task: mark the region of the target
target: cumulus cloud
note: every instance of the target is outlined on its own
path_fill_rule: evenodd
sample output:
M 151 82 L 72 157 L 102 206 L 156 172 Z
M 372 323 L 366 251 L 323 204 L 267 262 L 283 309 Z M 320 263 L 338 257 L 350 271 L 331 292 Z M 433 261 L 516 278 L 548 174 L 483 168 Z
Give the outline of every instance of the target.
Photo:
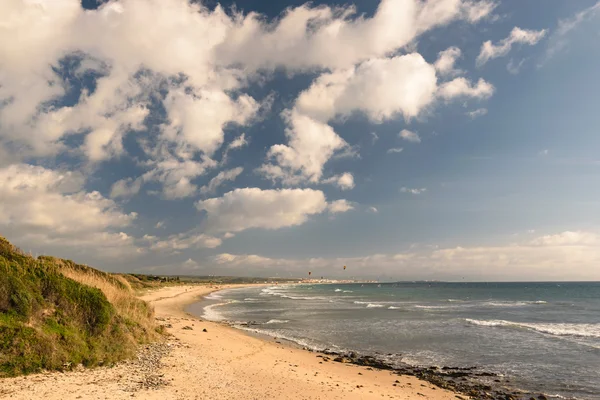
M 408 118 L 417 116 L 421 110 L 433 100 L 436 86 L 435 68 L 426 62 L 420 54 L 413 53 L 391 58 L 371 59 L 354 68 L 322 75 L 314 81 L 310 88 L 302 92 L 296 102 L 296 109 L 300 112 L 322 121 L 327 121 L 338 115 L 347 115 L 355 111 L 363 111 L 373 122 L 381 122 L 398 115 Z
M 461 72 L 461 71 L 454 68 L 454 66 L 458 58 L 460 58 L 462 54 L 460 49 L 457 47 L 451 47 L 439 53 L 438 58 L 434 64 L 435 69 L 437 70 L 440 75 L 448 75 L 457 74 Z
M 420 137 L 417 133 L 410 131 L 406 129 L 404 129 L 399 133 L 399 137 L 407 141 L 415 143 L 419 143 L 421 142 L 421 138 Z
M 438 95 L 442 98 L 446 100 L 463 97 L 470 97 L 484 99 L 491 97 L 495 90 L 493 85 L 483 79 L 479 79 L 477 83 L 474 85 L 462 76 L 451 81 L 443 83 L 438 90 Z
M 81 174 L 65 171 L 57 171 L 25 164 L 16 164 L 0 169 L 0 227 L 10 230 L 16 239 L 22 243 L 44 245 L 62 245 L 68 247 L 84 246 L 86 250 L 99 251 L 104 247 L 107 255 L 120 255 L 126 252 L 136 253 L 132 238 L 119 230 L 129 226 L 135 220 L 137 213 L 124 213 L 114 201 L 106 198 L 96 191 L 86 192 L 83 188 L 84 178 Z
M 324 180 L 323 179 L 323 183 L 328 184 L 333 184 L 342 190 L 346 190 L 353 189 L 355 185 L 353 175 L 347 172 L 340 175 L 336 175 Z
M 289 140 L 288 145 L 281 144 L 272 146 L 268 153 L 268 158 L 275 160 L 277 164 L 265 164 L 258 170 L 268 178 L 274 180 L 280 180 L 285 184 L 296 184 L 304 180 L 315 183 L 319 181 L 322 175 L 322 170 L 324 165 L 336 151 L 347 148 L 348 144 L 334 132 L 333 128 L 326 124 L 315 120 L 294 110 L 286 114 L 287 125 L 286 134 Z
M 142 183 L 142 179 L 125 178 L 127 179 L 122 179 L 114 183 L 111 188 L 110 195 L 111 198 L 127 198 L 131 197 L 139 192 L 141 188 Z
M 342 199 L 334 201 L 333 202 L 329 204 L 328 208 L 329 212 L 333 214 L 342 213 L 349 211 L 353 209 L 354 209 L 353 205 L 346 200 L 345 199 Z
M 416 1 L 382 0 L 372 18 L 357 17 L 351 18 L 357 13 L 353 6 L 335 9 L 327 6 L 312 8 L 306 5 L 289 9 L 276 24 L 269 24 L 261 19 L 260 15 L 252 13 L 239 21 L 228 34 L 227 42 L 218 49 L 218 57 L 230 64 L 242 63 L 254 69 L 266 68 L 270 69 L 283 65 L 290 69 L 311 69 L 316 67 L 326 69 L 343 69 L 366 60 L 384 56 L 410 43 L 416 36 L 436 27 L 461 19 L 474 23 L 488 16 L 493 10 L 493 3 L 489 1 L 477 2 L 456 0 Z
M 234 181 L 243 171 L 243 167 L 239 167 L 228 170 L 220 171 L 218 175 L 211 179 L 208 185 L 204 186 L 200 189 L 201 193 L 214 193 L 218 187 L 219 187 L 224 183 L 228 181 Z
M 508 54 L 514 44 L 520 44 L 535 45 L 546 35 L 547 31 L 544 29 L 539 31 L 522 29 L 518 27 L 513 28 L 513 29 L 508 37 L 502 40 L 496 45 L 495 45 L 489 40 L 483 43 L 479 54 L 476 61 L 478 66 L 482 66 L 490 60 L 495 58 L 502 57 Z
M 418 195 L 424 193 L 428 189 L 424 188 L 411 188 L 403 187 L 399 190 L 403 193 L 407 193 L 415 195 Z
M 140 242 L 154 249 L 215 247 L 220 239 L 205 233 L 186 233 L 161 239 L 139 240 L 123 232 L 135 219 L 135 213 L 126 213 L 111 199 L 128 199 L 149 185 L 149 192 L 171 201 L 213 192 L 223 183 L 235 179 L 242 171 L 236 168 L 221 172 L 200 189 L 200 178 L 226 164 L 229 153 L 248 145 L 249 138 L 240 131 L 260 119 L 274 97 L 256 98 L 246 92 L 251 84 L 268 81 L 272 70 L 282 68 L 288 76 L 298 73 L 316 73 L 320 75 L 283 113 L 286 143 L 269 147 L 265 164 L 259 169 L 267 178 L 291 185 L 322 182 L 324 165 L 333 157 L 357 153 L 330 125 L 359 112 L 375 124 L 399 117 L 415 118 L 438 98 L 482 97 L 467 81 L 466 90 L 441 96 L 436 74 L 446 74 L 447 66 L 429 64 L 417 53 L 396 56 L 400 50 L 429 30 L 460 20 L 475 23 L 490 16 L 496 4 L 491 1 L 449 0 L 382 0 L 372 18 L 360 15 L 353 6 L 313 6 L 309 4 L 290 8 L 272 21 L 259 13 L 225 12 L 221 6 L 211 8 L 186 0 L 125 0 L 102 2 L 97 10 L 83 10 L 80 0 L 42 1 L 5 0 L 0 6 L 0 167 L 4 174 L 38 178 L 4 193 L 0 210 L 11 231 L 41 243 L 66 243 L 136 251 Z M 301 224 L 311 216 L 346 203 L 328 203 L 321 191 L 240 189 L 196 204 L 207 213 L 207 226 L 214 231 L 232 233 L 253 227 L 270 229 Z M 88 188 L 98 182 L 76 174 L 17 164 L 22 158 L 45 166 L 63 158 L 75 159 L 88 176 L 114 160 L 134 161 L 141 174 L 112 182 L 109 198 Z M 354 177 L 346 172 L 331 182 L 344 190 L 354 187 Z M 27 199 L 22 193 L 36 186 L 35 193 Z M 15 222 L 18 213 L 28 216 Z
M 409 119 L 417 116 L 438 97 L 448 100 L 463 97 L 487 98 L 493 94 L 493 86 L 481 78 L 474 86 L 465 78 L 457 78 L 438 87 L 435 68 L 418 53 L 410 54 L 382 59 L 371 59 L 355 67 L 320 75 L 307 90 L 303 91 L 297 98 L 293 109 L 284 113 L 288 127 L 285 132 L 288 139 L 288 145 L 279 144 L 272 146 L 267 157 L 276 162 L 263 165 L 259 170 L 268 179 L 279 180 L 287 184 L 297 184 L 302 181 L 317 182 L 320 178 L 325 163 L 337 152 L 348 148 L 348 144 L 327 123 L 336 118 L 347 116 L 355 112 L 363 112 L 372 122 L 379 123 L 400 116 Z
M 171 235 L 164 239 L 149 235 L 145 235 L 142 240 L 149 244 L 150 249 L 156 251 L 177 253 L 187 249 L 208 248 L 216 248 L 222 244 L 222 239 L 193 231 L 184 233 Z
M 234 189 L 221 197 L 198 201 L 196 205 L 197 209 L 207 213 L 207 229 L 212 232 L 238 232 L 252 228 L 275 229 L 303 224 L 312 215 L 322 213 L 327 207 L 327 202 L 323 192 L 311 189 L 295 189 L 263 190 L 256 188 Z

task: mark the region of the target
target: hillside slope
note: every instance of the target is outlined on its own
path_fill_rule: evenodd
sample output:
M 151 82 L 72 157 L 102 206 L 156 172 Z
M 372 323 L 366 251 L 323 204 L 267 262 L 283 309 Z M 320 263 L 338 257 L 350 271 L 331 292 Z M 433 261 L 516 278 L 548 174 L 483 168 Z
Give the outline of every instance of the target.
M 86 366 L 107 364 L 133 355 L 139 343 L 147 342 L 158 336 L 154 323 L 152 309 L 144 302 L 134 297 L 128 282 L 119 276 L 109 274 L 66 260 L 43 256 L 34 258 L 23 253 L 0 236 L 0 377 L 29 373 L 45 369 L 68 369 L 80 363 Z

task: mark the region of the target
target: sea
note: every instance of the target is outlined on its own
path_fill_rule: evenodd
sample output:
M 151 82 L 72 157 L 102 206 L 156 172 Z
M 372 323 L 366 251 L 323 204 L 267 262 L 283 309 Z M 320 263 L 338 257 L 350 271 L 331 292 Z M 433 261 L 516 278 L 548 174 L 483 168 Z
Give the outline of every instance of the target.
M 600 399 L 600 283 L 417 283 L 347 284 L 299 284 L 229 289 L 213 293 L 199 303 L 190 306 L 188 311 L 209 320 L 229 322 L 233 326 L 255 333 L 289 340 L 301 346 L 320 351 L 325 349 L 376 356 L 393 365 L 471 367 L 503 377 L 514 389 L 542 393 L 551 398 L 584 399 Z

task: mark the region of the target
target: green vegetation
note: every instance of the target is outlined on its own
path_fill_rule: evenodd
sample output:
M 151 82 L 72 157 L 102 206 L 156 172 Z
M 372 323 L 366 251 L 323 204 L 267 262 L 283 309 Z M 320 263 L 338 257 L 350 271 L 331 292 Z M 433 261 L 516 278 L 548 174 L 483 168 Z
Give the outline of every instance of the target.
M 46 256 L 35 258 L 22 253 L 5 239 L 0 236 L 0 377 L 31 373 L 44 369 L 67 369 L 80 363 L 86 366 L 106 364 L 134 355 L 138 344 L 151 340 L 158 335 L 153 320 L 153 312 L 148 304 L 134 297 L 131 286 L 123 276 L 108 274 L 74 262 Z

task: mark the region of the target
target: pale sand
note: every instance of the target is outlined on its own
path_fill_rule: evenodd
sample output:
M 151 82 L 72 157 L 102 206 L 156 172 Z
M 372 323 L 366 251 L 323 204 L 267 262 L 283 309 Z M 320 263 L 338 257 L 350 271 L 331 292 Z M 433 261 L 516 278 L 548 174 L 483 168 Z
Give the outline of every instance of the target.
M 166 400 L 175 399 L 344 399 L 456 399 L 456 393 L 444 390 L 413 377 L 393 375 L 388 371 L 369 370 L 364 367 L 334 362 L 324 362 L 314 353 L 249 336 L 240 331 L 222 324 L 200 320 L 184 312 L 183 307 L 216 289 L 204 286 L 162 288 L 141 297 L 155 306 L 156 317 L 173 326 L 166 330 L 174 336 L 167 341 L 173 350 L 162 361 L 163 365 L 157 373 L 169 384 L 151 389 L 135 389 L 144 375 L 132 365 L 125 363 L 114 367 L 61 373 L 47 373 L 0 380 L 0 398 L 60 400 L 75 399 L 129 399 L 133 398 Z M 191 326 L 193 330 L 183 330 L 183 326 Z

